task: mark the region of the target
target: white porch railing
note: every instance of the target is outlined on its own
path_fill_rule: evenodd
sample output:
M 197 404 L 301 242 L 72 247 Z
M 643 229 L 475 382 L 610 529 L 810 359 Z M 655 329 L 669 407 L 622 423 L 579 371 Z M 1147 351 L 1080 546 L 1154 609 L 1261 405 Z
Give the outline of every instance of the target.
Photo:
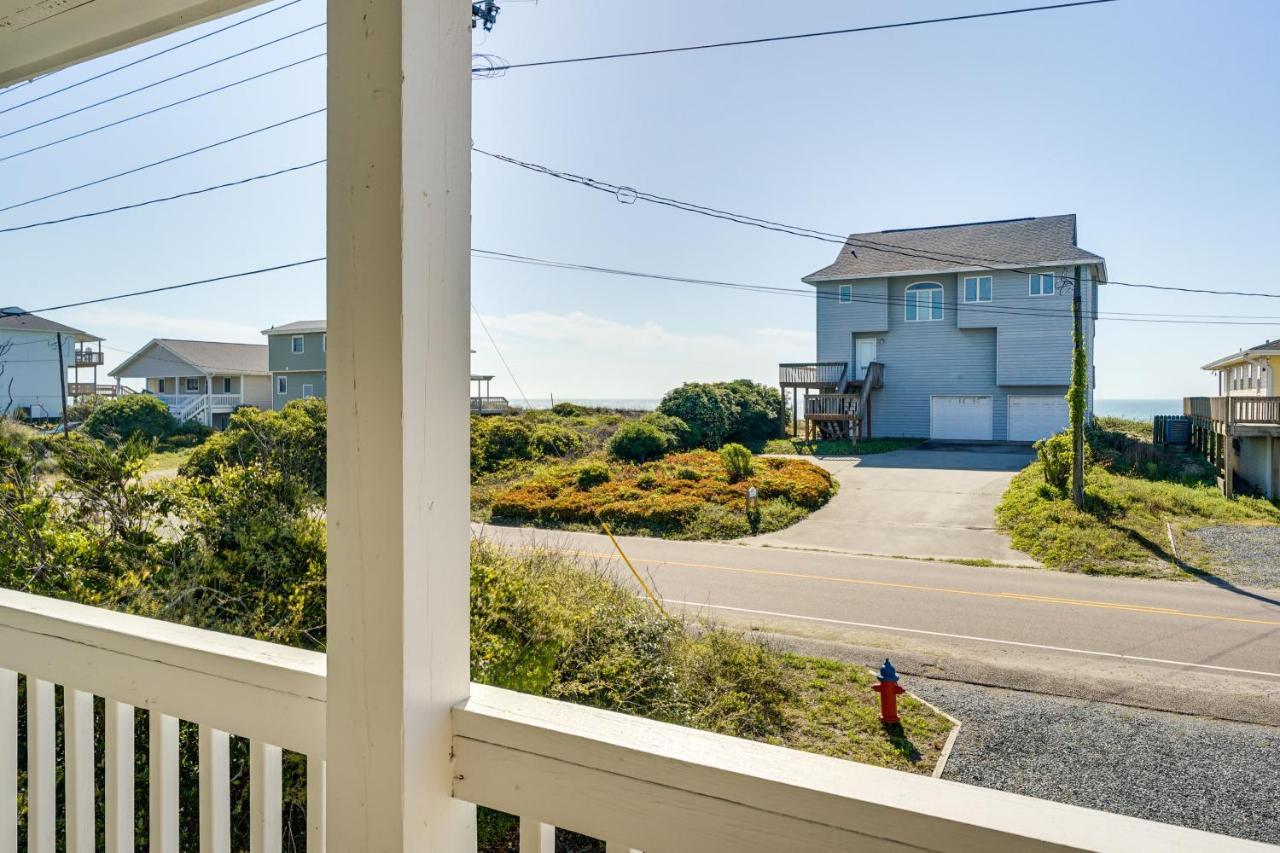
M 554 825 L 606 840 L 608 851 L 758 853 L 781 851 L 1059 851 L 1065 849 L 1143 851 L 1265 850 L 1264 845 L 819 756 L 473 684 L 470 699 L 453 710 L 454 797 L 520 815 L 523 853 L 554 853 Z M 199 723 L 199 847 L 202 853 L 229 853 L 232 784 L 229 774 L 229 733 L 250 738 L 251 851 L 281 850 L 281 747 L 307 755 L 308 852 L 323 850 L 325 715 L 325 659 L 324 655 L 0 589 L 0 853 L 17 853 L 17 672 L 26 676 L 28 727 L 27 825 L 31 851 L 90 853 L 102 828 L 108 853 L 124 853 L 146 845 L 134 836 L 134 709 L 150 711 L 150 851 L 179 850 L 178 719 Z M 94 695 L 105 697 L 105 827 L 95 825 Z M 64 686 L 64 743 L 57 749 L 54 684 Z M 58 839 L 57 773 L 61 762 L 65 780 L 64 839 Z
M 0 589 L 0 853 L 17 853 L 17 723 L 18 673 L 26 677 L 28 848 L 33 853 L 93 853 L 96 837 L 94 695 L 105 698 L 105 750 L 104 833 L 108 853 L 147 849 L 160 853 L 179 850 L 179 719 L 199 724 L 200 851 L 228 853 L 230 844 L 229 733 L 250 738 L 251 835 L 254 852 L 281 850 L 281 747 L 307 755 L 308 804 L 324 803 L 325 697 L 325 655 Z M 135 708 L 149 710 L 149 839 L 134 839 Z M 63 686 L 65 735 L 60 756 L 55 741 L 55 683 Z M 320 840 L 309 851 L 323 850 L 323 807 L 308 809 L 308 837 Z M 56 784 L 60 763 L 65 777 L 64 838 L 59 844 Z
M 210 402 L 214 409 L 225 408 L 234 408 L 243 405 L 243 397 L 239 394 L 229 394 L 215 394 L 211 395 Z
M 197 419 L 203 420 L 209 405 L 210 399 L 206 394 L 174 394 L 155 394 L 169 409 L 171 414 L 181 423 Z

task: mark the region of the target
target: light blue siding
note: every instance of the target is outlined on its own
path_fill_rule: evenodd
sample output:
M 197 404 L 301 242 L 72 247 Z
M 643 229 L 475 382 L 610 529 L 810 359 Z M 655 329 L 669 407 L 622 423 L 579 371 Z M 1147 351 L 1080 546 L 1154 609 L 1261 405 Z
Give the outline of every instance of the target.
M 1053 296 L 1030 296 L 1027 273 L 980 271 L 993 277 L 991 303 L 963 303 L 963 273 L 912 276 L 853 281 L 855 297 L 870 296 L 877 304 L 838 302 L 838 282 L 820 284 L 817 308 L 817 359 L 853 362 L 855 337 L 877 338 L 877 360 L 884 364 L 884 386 L 872 394 L 871 421 L 873 436 L 930 436 L 930 397 L 937 395 L 979 395 L 992 397 L 993 440 L 1007 439 L 1008 397 L 1024 395 L 1065 396 L 1070 380 L 1071 348 L 1071 296 L 1060 280 Z M 927 281 L 941 284 L 944 294 L 943 320 L 907 322 L 905 318 L 906 289 L 910 284 Z M 1084 288 L 1084 331 L 1091 365 L 1097 285 L 1089 281 Z M 1075 275 L 1073 268 L 1052 269 L 1059 277 Z

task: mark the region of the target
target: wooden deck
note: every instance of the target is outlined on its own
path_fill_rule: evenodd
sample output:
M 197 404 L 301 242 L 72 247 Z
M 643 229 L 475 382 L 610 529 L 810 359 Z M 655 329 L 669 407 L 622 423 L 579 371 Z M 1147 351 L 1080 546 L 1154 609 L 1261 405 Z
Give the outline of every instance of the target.
M 1224 493 L 1229 497 L 1234 494 L 1235 447 L 1232 439 L 1253 436 L 1280 437 L 1280 397 L 1242 396 L 1223 397 L 1184 397 L 1184 414 L 1191 419 L 1191 446 L 1211 463 L 1219 472 Z
M 516 410 L 505 397 L 497 397 L 488 396 L 484 397 L 470 397 L 470 413 L 477 415 L 501 415 L 514 414 Z
M 824 390 L 837 390 L 840 385 L 852 377 L 846 375 L 849 369 L 847 362 L 817 362 L 785 363 L 779 364 L 779 385 L 783 388 L 806 388 Z

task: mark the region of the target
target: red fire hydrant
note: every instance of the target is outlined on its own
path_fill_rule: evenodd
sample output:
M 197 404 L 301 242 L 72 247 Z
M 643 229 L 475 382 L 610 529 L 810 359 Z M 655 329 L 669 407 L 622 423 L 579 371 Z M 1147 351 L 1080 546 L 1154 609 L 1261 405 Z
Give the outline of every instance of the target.
M 897 710 L 897 696 L 906 692 L 898 683 L 899 678 L 891 662 L 887 658 L 879 672 L 879 681 L 871 688 L 880 694 L 880 702 L 881 706 L 880 717 L 881 722 L 887 724 L 896 724 L 900 722 Z

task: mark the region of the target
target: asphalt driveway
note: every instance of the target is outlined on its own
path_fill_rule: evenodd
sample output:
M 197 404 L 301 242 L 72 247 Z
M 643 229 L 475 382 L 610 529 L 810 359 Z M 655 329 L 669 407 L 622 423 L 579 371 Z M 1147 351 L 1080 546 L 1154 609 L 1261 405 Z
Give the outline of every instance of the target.
M 1029 556 L 1012 548 L 1007 537 L 995 531 L 994 509 L 1013 475 L 1032 461 L 1031 449 L 1018 446 L 952 445 L 929 446 L 861 457 L 821 457 L 811 460 L 829 470 L 840 483 L 840 490 L 829 504 L 790 528 L 744 541 L 759 545 L 822 549 L 874 555 L 945 558 L 987 559 L 999 562 L 1035 565 Z

